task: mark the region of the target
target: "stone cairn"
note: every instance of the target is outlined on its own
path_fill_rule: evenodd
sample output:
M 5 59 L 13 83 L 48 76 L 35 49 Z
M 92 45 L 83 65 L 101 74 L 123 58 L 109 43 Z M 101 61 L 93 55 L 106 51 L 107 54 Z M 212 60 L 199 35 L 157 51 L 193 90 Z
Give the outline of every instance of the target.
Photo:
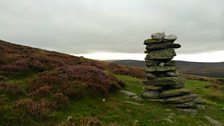
M 174 41 L 178 38 L 174 35 L 170 35 L 166 36 L 165 33 L 155 33 L 151 35 L 151 39 L 148 39 L 144 41 L 145 46 L 146 44 L 146 49 L 145 53 L 147 54 L 145 61 L 147 68 L 145 69 L 146 75 L 146 79 L 143 81 L 144 85 L 144 91 L 142 95 L 144 99 L 152 101 L 156 101 L 173 105 L 178 108 L 187 109 L 196 107 L 196 102 L 197 95 L 192 93 L 188 90 L 184 88 L 183 89 L 184 85 L 183 79 L 181 79 L 178 75 L 176 71 L 177 67 L 174 61 L 172 61 L 173 57 L 176 56 L 175 50 L 173 49 L 178 48 L 182 47 L 180 46 L 182 45 L 174 43 Z

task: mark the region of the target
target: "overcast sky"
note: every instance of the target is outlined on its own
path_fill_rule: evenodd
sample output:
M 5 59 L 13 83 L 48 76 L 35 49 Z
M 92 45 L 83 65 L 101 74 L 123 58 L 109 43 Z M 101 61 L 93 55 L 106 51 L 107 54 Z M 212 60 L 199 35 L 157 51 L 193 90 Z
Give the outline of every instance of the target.
M 224 0 L 0 0 L 0 39 L 26 45 L 59 51 L 72 54 L 82 54 L 96 52 L 140 53 L 144 53 L 144 48 L 143 41 L 148 38 L 149 38 L 151 33 L 163 31 L 167 34 L 174 34 L 178 37 L 177 42 L 181 44 L 182 48 L 177 50 L 178 54 L 191 54 L 203 52 L 211 52 L 224 50 Z

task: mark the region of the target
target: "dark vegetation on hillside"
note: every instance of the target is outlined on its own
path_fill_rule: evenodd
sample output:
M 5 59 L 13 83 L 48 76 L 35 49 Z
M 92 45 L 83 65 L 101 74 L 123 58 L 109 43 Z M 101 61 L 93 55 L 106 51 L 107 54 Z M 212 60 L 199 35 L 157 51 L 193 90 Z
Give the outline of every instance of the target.
M 218 77 L 223 78 L 224 76 L 224 64 L 223 62 L 217 63 L 212 63 L 194 62 L 180 61 L 176 61 L 177 66 L 179 67 L 179 71 L 182 73 L 186 74 L 197 75 L 211 77 Z M 118 60 L 116 61 L 110 61 L 108 62 L 114 63 L 120 65 L 130 66 L 134 67 L 145 68 L 145 63 L 144 61 L 132 60 Z
M 123 82 L 117 79 L 114 75 L 115 74 L 127 75 L 139 78 L 144 78 L 144 71 L 140 68 L 133 68 L 100 61 L 97 61 L 60 53 L 56 52 L 23 46 L 10 43 L 0 40 L 0 124 L 5 123 L 4 125 L 28 123 L 26 121 L 32 121 L 31 117 L 40 118 L 45 117 L 49 112 L 60 109 L 65 106 L 68 105 L 71 100 L 77 100 L 86 96 L 106 96 L 111 92 L 113 92 L 125 86 Z M 16 121 L 14 123 L 10 120 Z
M 92 66 L 102 70 L 107 70 L 113 73 L 119 74 L 121 73 L 122 74 L 134 76 L 139 78 L 143 78 L 144 77 L 144 73 L 143 73 L 141 68 L 133 68 L 127 67 L 105 62 L 92 60 L 83 58 L 84 57 L 78 57 L 60 53 L 51 51 L 47 51 L 39 49 L 23 46 L 10 43 L 3 41 L 0 40 L 0 71 L 5 74 L 13 74 L 13 75 L 25 73 L 30 72 L 42 72 L 47 70 L 51 70 L 57 67 L 66 66 Z

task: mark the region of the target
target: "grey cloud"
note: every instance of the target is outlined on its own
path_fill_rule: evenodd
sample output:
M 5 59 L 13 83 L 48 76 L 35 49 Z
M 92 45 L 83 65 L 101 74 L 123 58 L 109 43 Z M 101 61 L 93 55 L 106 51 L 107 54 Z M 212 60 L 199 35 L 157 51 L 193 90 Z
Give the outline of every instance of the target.
M 224 0 L 204 0 L 202 1 L 196 0 L 140 0 L 59 0 L 0 0 L 0 13 L 1 17 L 0 24 L 0 39 L 3 39 L 27 45 L 44 48 L 49 48 L 58 51 L 62 51 L 68 53 L 85 53 L 93 51 L 108 51 L 117 52 L 138 53 L 144 51 L 143 41 L 149 37 L 152 32 L 164 31 L 168 34 L 176 34 L 178 37 L 178 41 L 183 47 L 177 51 L 180 53 L 192 53 L 206 51 L 224 50 L 224 27 L 223 23 L 224 17 Z

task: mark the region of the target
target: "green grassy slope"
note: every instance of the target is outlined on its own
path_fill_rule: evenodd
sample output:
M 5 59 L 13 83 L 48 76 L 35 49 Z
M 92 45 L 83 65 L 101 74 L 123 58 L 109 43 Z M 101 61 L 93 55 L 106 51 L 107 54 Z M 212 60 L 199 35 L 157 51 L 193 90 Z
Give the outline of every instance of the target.
M 20 117 L 23 119 L 23 125 L 53 125 L 60 124 L 67 121 L 65 120 L 70 116 L 76 120 L 79 120 L 85 117 L 95 117 L 99 119 L 103 124 L 108 125 L 124 125 L 155 126 L 159 125 L 164 126 L 180 126 L 178 125 L 186 126 L 199 125 L 210 126 L 204 116 L 209 116 L 224 123 L 224 109 L 223 111 L 224 103 L 224 93 L 212 88 L 208 88 L 209 83 L 200 81 L 192 80 L 186 80 L 186 88 L 192 89 L 196 93 L 197 93 L 206 100 L 206 110 L 199 110 L 197 115 L 193 115 L 188 113 L 181 112 L 170 106 L 157 103 L 153 102 L 145 101 L 138 102 L 134 100 L 128 98 L 118 91 L 114 93 L 107 96 L 87 96 L 79 100 L 72 100 L 69 105 L 60 110 L 51 112 L 47 114 L 44 118 L 40 118 L 29 116 Z M 8 105 L 3 108 L 0 108 L 0 115 L 1 113 L 0 124 L 3 125 L 16 125 L 16 121 L 11 121 L 16 117 L 14 112 L 9 108 L 12 106 L 11 104 L 14 99 L 9 97 L 5 97 L 8 101 Z M 123 80 L 126 84 L 125 90 L 131 91 L 139 94 L 143 91 L 142 86 L 141 79 L 139 79 L 128 76 L 117 75 L 116 77 L 121 80 Z M 7 81 L 14 82 L 20 85 L 24 85 L 25 81 L 31 78 L 35 78 L 35 75 L 31 75 L 16 77 L 8 79 Z M 5 98 L 3 93 L 0 93 L 1 98 Z M 26 97 L 22 93 L 19 97 Z

